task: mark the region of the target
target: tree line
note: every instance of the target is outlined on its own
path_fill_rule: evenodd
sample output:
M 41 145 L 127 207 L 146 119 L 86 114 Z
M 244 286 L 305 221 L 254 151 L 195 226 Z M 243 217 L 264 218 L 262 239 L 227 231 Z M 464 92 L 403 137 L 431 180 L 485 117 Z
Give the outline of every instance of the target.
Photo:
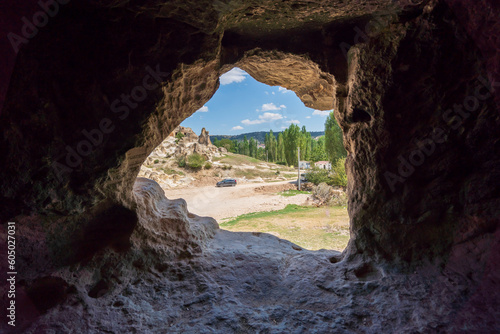
M 333 112 L 327 117 L 325 124 L 325 135 L 318 138 L 312 138 L 311 134 L 307 130 L 305 126 L 300 127 L 293 123 L 276 137 L 272 130 L 265 135 L 264 147 L 259 147 L 259 143 L 253 138 L 248 139 L 245 135 L 243 141 L 232 140 L 227 138 L 219 140 L 216 138 L 212 143 L 219 147 L 224 147 L 230 152 L 249 156 L 257 159 L 293 166 L 297 166 L 297 148 L 300 147 L 301 154 L 300 159 L 313 162 L 329 160 L 333 165 L 337 160 L 346 156 L 346 152 L 343 143 L 342 132 L 334 117 Z

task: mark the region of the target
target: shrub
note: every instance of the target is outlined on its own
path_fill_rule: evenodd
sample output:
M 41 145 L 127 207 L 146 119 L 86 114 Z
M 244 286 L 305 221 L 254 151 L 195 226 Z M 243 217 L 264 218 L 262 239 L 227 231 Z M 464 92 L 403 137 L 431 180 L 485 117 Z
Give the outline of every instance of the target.
M 347 205 L 347 201 L 348 199 L 347 195 L 344 191 L 339 189 L 335 189 L 325 183 L 321 183 L 313 188 L 313 197 L 318 201 L 320 205 L 324 204 L 338 206 L 343 206 Z
M 205 169 L 211 169 L 212 167 L 212 163 L 211 163 L 207 161 L 204 166 Z
M 230 165 L 223 165 L 222 168 L 224 170 L 231 170 L 232 168 L 232 166 Z
M 159 163 L 159 160 L 157 159 L 155 160 L 154 161 L 155 164 Z
M 313 183 L 316 185 L 318 185 L 322 183 L 327 183 L 325 184 L 332 185 L 333 183 L 333 176 L 330 171 L 322 169 L 313 169 L 312 171 L 307 173 L 307 179 L 308 181 Z
M 184 134 L 182 132 L 178 132 L 175 137 L 176 137 L 175 143 L 178 144 L 180 140 L 184 137 Z
M 334 192 L 332 197 L 330 200 L 329 204 L 335 206 L 347 206 L 348 199 L 347 192 L 338 190 Z
M 204 166 L 206 159 L 201 155 L 197 153 L 193 153 L 187 157 L 186 165 L 190 168 L 195 169 L 200 169 Z
M 339 158 L 332 167 L 334 173 L 333 182 L 334 185 L 345 187 L 347 186 L 347 177 L 345 169 L 345 162 L 346 158 Z
M 185 157 L 182 156 L 178 158 L 177 161 L 179 167 L 185 167 L 186 165 L 186 161 Z
M 331 195 L 331 191 L 333 190 L 330 186 L 323 182 L 316 186 L 313 190 L 313 197 L 321 203 L 319 204 L 324 204 L 329 202 Z

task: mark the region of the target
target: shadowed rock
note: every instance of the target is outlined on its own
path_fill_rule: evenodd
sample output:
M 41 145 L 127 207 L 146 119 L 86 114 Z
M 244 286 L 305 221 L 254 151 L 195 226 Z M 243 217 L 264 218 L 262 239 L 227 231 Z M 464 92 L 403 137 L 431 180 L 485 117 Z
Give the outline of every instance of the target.
M 57 332 L 185 332 L 202 333 L 267 332 L 274 333 L 335 332 L 493 332 L 498 329 L 500 303 L 498 283 L 500 195 L 499 103 L 498 10 L 495 0 L 370 1 L 206 1 L 94 2 L 69 2 L 24 44 L 4 72 L 12 73 L 0 120 L 0 222 L 16 221 L 16 270 L 33 317 L 19 318 L 18 333 Z M 185 119 L 204 105 L 217 90 L 219 76 L 237 65 L 261 82 L 291 88 L 308 107 L 334 111 L 346 143 L 351 241 L 345 252 L 297 250 L 292 244 L 269 235 L 234 234 L 218 230 L 215 220 L 189 214 L 183 200 L 168 201 L 157 183 L 136 177 L 145 158 Z M 46 294 L 55 294 L 54 302 L 43 302 Z M 0 234 L 6 240 L 8 231 L 1 229 Z M 9 300 L 2 296 L 2 308 Z

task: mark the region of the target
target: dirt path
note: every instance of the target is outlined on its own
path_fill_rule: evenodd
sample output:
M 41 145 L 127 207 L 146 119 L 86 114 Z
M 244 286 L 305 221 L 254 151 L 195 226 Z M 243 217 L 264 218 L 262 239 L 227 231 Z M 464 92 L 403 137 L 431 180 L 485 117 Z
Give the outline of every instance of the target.
M 186 200 L 190 212 L 201 216 L 209 216 L 214 218 L 221 223 L 228 218 L 248 213 L 264 211 L 279 210 L 283 208 L 288 204 L 305 204 L 309 196 L 304 194 L 288 197 L 284 197 L 276 193 L 285 188 L 291 181 L 278 182 L 247 184 L 240 184 L 234 187 L 228 187 L 220 188 L 213 186 L 209 186 L 193 188 L 173 189 L 164 190 L 167 198 L 172 199 L 182 198 Z

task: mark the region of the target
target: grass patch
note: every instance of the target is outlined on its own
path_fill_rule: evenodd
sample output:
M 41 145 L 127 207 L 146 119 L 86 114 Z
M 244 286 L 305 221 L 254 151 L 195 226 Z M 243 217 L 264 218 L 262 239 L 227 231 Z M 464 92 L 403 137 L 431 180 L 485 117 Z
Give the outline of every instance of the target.
M 293 205 L 289 205 L 281 210 L 266 212 L 259 212 L 242 215 L 226 222 L 220 224 L 220 228 L 235 232 L 262 232 L 272 234 L 280 238 L 288 240 L 304 248 L 312 250 L 325 249 L 331 249 L 342 251 L 347 245 L 349 238 L 349 219 L 346 207 L 314 207 Z
M 312 207 L 308 207 L 292 204 L 288 204 L 284 209 L 275 211 L 268 211 L 258 212 L 241 215 L 232 220 L 228 221 L 219 225 L 222 227 L 223 225 L 224 227 L 229 226 L 233 226 L 243 221 L 250 219 L 255 219 L 266 218 L 280 215 L 298 211 L 306 211 L 312 209 Z
M 290 197 L 295 196 L 301 194 L 311 194 L 311 192 L 309 191 L 290 190 L 287 190 L 285 191 L 279 192 L 278 194 L 285 197 Z

